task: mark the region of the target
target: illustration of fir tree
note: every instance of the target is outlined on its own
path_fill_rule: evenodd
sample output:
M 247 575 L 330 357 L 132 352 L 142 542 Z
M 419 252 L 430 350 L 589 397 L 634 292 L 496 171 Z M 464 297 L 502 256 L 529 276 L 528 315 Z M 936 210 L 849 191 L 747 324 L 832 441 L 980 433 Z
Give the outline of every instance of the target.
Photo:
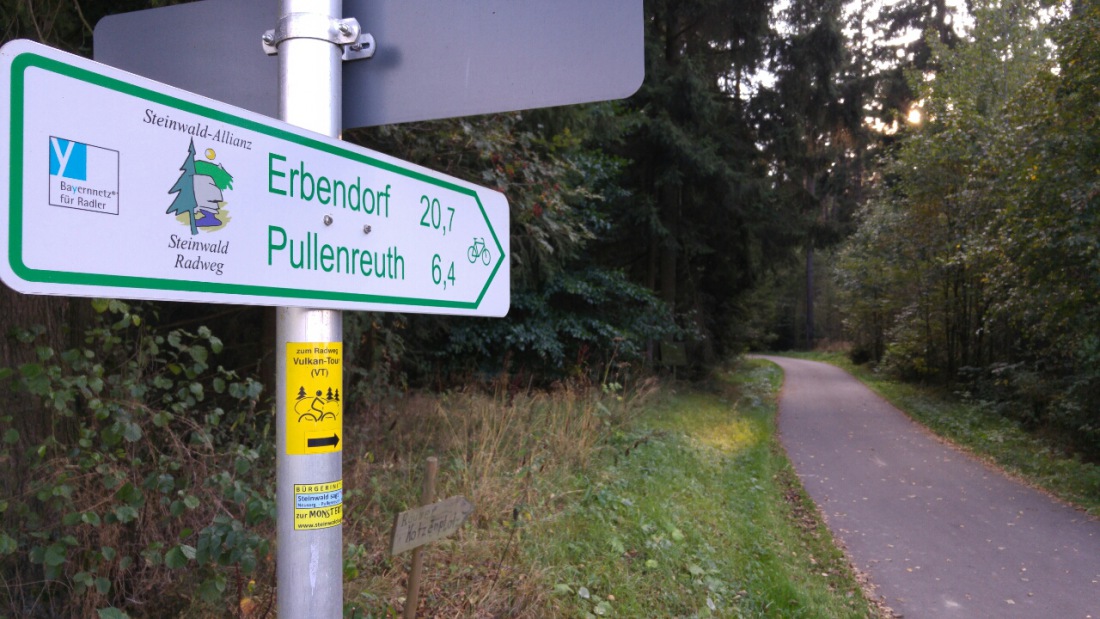
M 305 391 L 304 386 L 300 386 L 297 396 L 297 400 L 301 400 L 306 399 L 307 395 Z
M 331 388 L 332 387 L 330 387 L 327 392 L 327 393 L 326 397 L 327 401 L 333 401 L 333 392 Z
M 339 402 L 340 400 L 339 389 L 336 389 L 335 392 L 334 396 L 334 400 L 335 402 Z
M 197 235 L 196 214 L 198 203 L 194 190 L 195 162 L 194 157 L 196 153 L 192 139 L 189 145 L 188 154 L 185 160 L 180 167 L 181 175 L 173 186 L 168 192 L 177 194 L 166 213 L 179 215 L 185 213 L 189 215 L 192 235 Z

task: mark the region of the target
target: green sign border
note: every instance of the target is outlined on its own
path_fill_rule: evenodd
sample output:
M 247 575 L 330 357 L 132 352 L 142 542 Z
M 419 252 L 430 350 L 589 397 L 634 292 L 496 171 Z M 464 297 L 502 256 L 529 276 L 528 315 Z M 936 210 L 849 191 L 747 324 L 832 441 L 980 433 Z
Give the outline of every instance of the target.
M 25 52 L 13 58 L 11 81 L 11 147 L 10 180 L 9 263 L 16 276 L 31 282 L 154 290 L 169 290 L 233 295 L 272 297 L 477 310 L 505 259 L 503 248 L 476 191 L 328 143 L 240 117 L 132 84 L 31 52 Z M 34 67 L 61 75 L 244 129 L 303 146 L 473 197 L 486 223 L 500 256 L 476 300 L 467 302 L 239 284 L 228 284 L 118 275 L 78 273 L 32 269 L 23 263 L 23 165 L 25 72 Z

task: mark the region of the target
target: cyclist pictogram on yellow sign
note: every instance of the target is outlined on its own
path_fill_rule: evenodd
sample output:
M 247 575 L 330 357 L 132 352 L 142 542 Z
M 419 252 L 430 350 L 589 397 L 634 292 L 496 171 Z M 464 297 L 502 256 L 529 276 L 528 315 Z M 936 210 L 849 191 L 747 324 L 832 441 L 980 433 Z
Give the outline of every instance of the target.
M 342 342 L 309 343 L 300 343 L 288 342 L 286 346 L 286 407 L 286 454 L 303 455 L 335 452 L 340 451 L 340 443 L 342 435 Z

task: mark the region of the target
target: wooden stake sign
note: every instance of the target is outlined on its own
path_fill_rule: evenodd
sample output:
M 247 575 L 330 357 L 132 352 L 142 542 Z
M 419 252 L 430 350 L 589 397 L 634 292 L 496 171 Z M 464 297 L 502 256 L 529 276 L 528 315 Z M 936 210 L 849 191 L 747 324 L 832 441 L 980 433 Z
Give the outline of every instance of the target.
M 404 614 L 404 619 L 414 619 L 418 605 L 419 589 L 422 566 L 422 546 L 447 537 L 459 529 L 466 519 L 474 510 L 474 505 L 464 497 L 457 496 L 435 503 L 435 481 L 438 468 L 438 458 L 429 456 L 421 501 L 422 507 L 397 514 L 391 537 L 391 555 L 397 555 L 410 549 L 414 551 L 408 583 Z
M 474 510 L 474 505 L 463 496 L 455 496 L 442 501 L 421 507 L 398 514 L 392 534 L 391 554 L 396 555 L 423 545 L 446 538 L 459 529 L 466 519 Z

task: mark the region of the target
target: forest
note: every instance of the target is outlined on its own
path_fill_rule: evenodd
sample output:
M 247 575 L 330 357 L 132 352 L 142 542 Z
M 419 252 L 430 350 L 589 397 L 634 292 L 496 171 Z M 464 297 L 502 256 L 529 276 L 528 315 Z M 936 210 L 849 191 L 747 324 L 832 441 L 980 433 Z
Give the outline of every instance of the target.
M 945 388 L 1016 420 L 1085 461 L 1100 459 L 1100 4 L 1095 0 L 893 0 L 645 0 L 645 81 L 628 100 L 354 130 L 345 140 L 504 192 L 511 219 L 511 310 L 501 319 L 347 312 L 343 319 L 348 362 L 345 404 L 384 430 L 389 399 L 501 380 L 520 388 L 546 388 L 572 380 L 606 386 L 665 371 L 693 377 L 744 351 L 837 348 L 885 373 Z M 50 594 L 49 580 L 118 601 L 155 595 L 96 568 L 122 562 L 115 549 L 85 554 L 78 572 L 69 568 L 76 543 L 52 518 L 72 526 L 145 519 L 146 497 L 163 496 L 163 518 L 198 509 L 197 487 L 234 496 L 242 511 L 221 517 L 188 546 L 133 538 L 128 543 L 151 554 L 144 570 L 196 561 L 251 570 L 266 544 L 247 527 L 270 516 L 267 489 L 244 481 L 250 468 L 270 457 L 257 438 L 272 436 L 269 386 L 274 384 L 273 309 L 256 307 L 23 296 L 0 284 L 0 461 L 8 472 L 0 482 L 0 572 L 10 609 Z M 172 0 L 0 0 L 0 43 L 23 37 L 91 57 L 93 25 L 106 14 L 174 4 Z M 99 476 L 112 492 L 111 507 L 93 510 L 83 479 Z M 238 477 L 209 467 L 215 457 L 227 458 Z M 170 535 L 192 532 L 181 517 Z M 167 440 L 155 454 L 140 445 Z

